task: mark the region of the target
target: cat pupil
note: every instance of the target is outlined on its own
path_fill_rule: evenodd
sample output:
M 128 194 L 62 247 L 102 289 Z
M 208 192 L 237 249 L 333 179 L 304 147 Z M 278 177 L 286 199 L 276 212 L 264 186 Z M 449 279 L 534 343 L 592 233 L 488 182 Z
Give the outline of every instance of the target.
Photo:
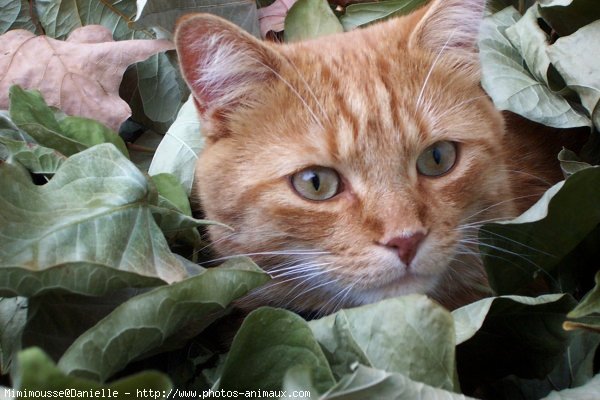
M 439 165 L 441 161 L 441 153 L 439 149 L 437 147 L 433 149 L 432 154 L 433 158 L 437 165 Z
M 318 175 L 314 173 L 310 179 L 315 191 L 318 191 L 320 187 L 320 180 Z

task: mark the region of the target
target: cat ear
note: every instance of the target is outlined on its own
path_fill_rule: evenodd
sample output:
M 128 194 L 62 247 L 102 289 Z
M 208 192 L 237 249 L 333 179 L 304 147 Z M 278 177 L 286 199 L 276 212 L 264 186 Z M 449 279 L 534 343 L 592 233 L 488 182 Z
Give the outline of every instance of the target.
M 249 101 L 252 94 L 257 92 L 256 88 L 275 76 L 281 57 L 271 48 L 230 22 L 210 14 L 193 14 L 179 19 L 175 34 L 175 42 L 184 78 L 191 89 L 201 116 L 206 119 L 226 113 L 235 107 Z
M 434 0 L 422 18 L 417 24 L 408 43 L 413 46 L 425 47 L 435 53 L 448 51 L 466 55 L 477 52 L 477 40 L 486 5 L 486 0 Z

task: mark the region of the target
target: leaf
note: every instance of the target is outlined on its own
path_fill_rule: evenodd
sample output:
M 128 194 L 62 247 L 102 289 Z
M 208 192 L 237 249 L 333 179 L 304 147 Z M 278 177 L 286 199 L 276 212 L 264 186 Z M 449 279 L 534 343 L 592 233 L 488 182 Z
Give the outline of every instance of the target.
M 7 157 L 3 159 L 9 163 L 17 162 L 33 173 L 50 175 L 54 174 L 66 159 L 64 155 L 52 149 L 37 145 L 37 144 L 14 140 L 2 136 L 0 131 L 0 149 L 3 145 L 7 152 Z
M 598 64 L 596 54 L 600 54 L 600 42 L 598 38 L 600 34 L 600 20 L 581 28 L 570 36 L 559 38 L 548 50 L 548 55 L 554 66 L 558 71 L 569 88 L 573 89 L 579 96 L 583 105 L 591 117 L 596 129 L 600 131 L 600 68 Z M 600 9 L 596 4 L 596 9 Z
M 309 323 L 315 337 L 321 345 L 332 367 L 338 370 L 345 368 L 349 371 L 350 365 L 356 362 L 364 362 L 364 356 L 373 367 L 387 371 L 401 373 L 413 380 L 437 387 L 453 390 L 455 373 L 454 366 L 455 333 L 452 318 L 447 311 L 424 296 L 413 295 L 383 301 L 373 304 L 341 311 L 333 315 Z
M 550 295 L 545 295 L 535 298 L 519 296 L 506 296 L 486 298 L 454 310 L 451 314 L 454 318 L 456 333 L 456 343 L 460 344 L 472 338 L 481 328 L 488 317 L 493 317 L 497 312 L 524 315 L 532 315 L 536 313 L 548 314 L 548 310 L 553 311 L 557 308 L 557 303 L 571 304 L 568 298 L 561 294 L 552 294 Z M 529 321 L 534 324 L 539 321 Z
M 184 188 L 188 196 L 190 195 L 194 178 L 195 165 L 198 153 L 204 146 L 204 138 L 200 132 L 200 123 L 198 114 L 194 104 L 194 100 L 191 95 L 180 110 L 176 120 L 168 131 L 158 147 L 148 171 L 149 175 L 156 175 L 162 173 L 169 173 L 177 177 Z
M 218 389 L 243 391 L 248 390 L 281 390 L 286 371 L 292 367 L 305 366 L 309 368 L 314 380 L 314 386 L 322 392 L 334 384 L 333 376 L 325 358 L 306 321 L 295 314 L 286 310 L 264 307 L 250 313 L 246 318 L 234 339 L 224 365 Z
M 146 389 L 146 393 L 152 393 L 152 397 L 158 399 L 164 399 L 173 386 L 166 375 L 153 371 L 142 372 L 113 382 L 111 384 L 105 385 L 89 380 L 67 375 L 60 371 L 48 356 L 41 349 L 33 347 L 23 351 L 18 356 L 18 366 L 13 377 L 14 391 L 25 391 L 33 394 L 33 396 L 18 396 L 20 398 L 33 400 L 39 398 L 39 393 L 52 393 L 56 391 L 58 397 L 66 398 L 70 397 L 79 398 L 87 398 L 97 396 L 96 390 L 100 391 L 102 397 L 122 397 L 130 398 L 135 397 L 136 390 Z M 69 389 L 70 393 L 64 392 L 59 392 Z
M 284 38 L 286 42 L 290 42 L 311 39 L 335 33 L 343 32 L 343 28 L 339 21 L 325 0 L 297 0 L 290 9 L 284 21 Z
M 142 101 L 145 114 L 153 121 L 164 122 L 169 122 L 174 119 L 182 102 L 183 93 L 180 89 L 177 75 L 178 73 L 177 67 L 172 65 L 168 57 L 165 53 L 160 53 L 152 56 L 146 60 L 136 64 L 139 91 Z
M 452 312 L 455 320 L 458 346 L 457 353 L 459 376 L 479 382 L 512 374 L 526 378 L 544 378 L 560 361 L 568 345 L 568 338 L 562 327 L 566 314 L 577 302 L 569 295 L 557 294 L 532 298 L 513 296 L 487 298 L 460 308 Z
M 156 185 L 158 190 L 159 196 L 161 196 L 172 204 L 177 210 L 186 215 L 191 216 L 192 214 L 188 198 L 183 188 L 175 176 L 171 174 L 163 173 L 152 176 L 152 180 Z
M 553 392 L 541 400 L 593 400 L 597 399 L 600 395 L 600 375 L 597 375 L 584 385 L 576 388 L 570 389 L 565 390 L 557 392 Z
M 45 186 L 35 186 L 24 172 L 10 164 L 0 164 L 0 181 L 7 182 L 0 193 L 0 224 L 3 228 L 0 244 L 0 294 L 31 296 L 45 291 L 60 289 L 83 294 L 99 295 L 124 286 L 144 287 L 180 280 L 185 276 L 183 265 L 170 251 L 162 234 L 154 222 L 149 205 L 156 201 L 156 193 L 152 193 L 143 174 L 111 144 L 101 144 L 70 157 Z
M 418 8 L 425 4 L 428 0 L 384 0 L 379 2 L 356 4 L 352 4 L 346 7 L 345 13 L 339 18 L 345 32 L 378 21 L 395 16 L 408 14 Z
M 528 72 L 532 75 L 535 80 L 548 86 L 549 84 L 547 75 L 550 62 L 547 52 L 549 45 L 549 37 L 540 27 L 538 21 L 540 15 L 537 7 L 531 7 L 527 11 L 515 24 L 506 28 L 505 35 L 524 60 Z
M 136 12 L 136 0 L 125 0 L 109 2 L 100 1 L 92 2 L 84 0 L 35 0 L 35 6 L 40 22 L 47 36 L 59 39 L 65 39 L 75 30 L 84 26 L 95 25 L 102 25 L 109 31 L 115 40 L 133 39 L 134 36 L 152 39 L 152 35 L 148 32 L 136 31 L 131 30 L 128 26 L 131 22 L 131 18 Z
M 201 241 L 200 233 L 195 228 L 212 223 L 209 221 L 196 219 L 192 217 L 192 213 L 189 201 L 185 191 L 175 176 L 167 173 L 164 173 L 155 175 L 151 178 L 156 185 L 159 195 L 158 206 L 152 208 L 153 214 L 157 223 L 165 234 L 173 240 L 178 240 L 177 234 L 171 238 L 170 234 L 179 232 L 182 240 L 194 247 L 198 246 Z
M 596 0 L 539 0 L 539 5 L 540 13 L 546 22 L 561 36 L 571 35 L 580 28 L 591 23 L 600 18 L 600 11 Z M 581 52 L 576 54 L 583 55 Z
M 17 29 L 23 29 L 37 33 L 37 29 L 30 14 L 30 2 L 27 0 L 0 0 L 0 9 L 3 11 L 0 14 L 0 34 L 4 33 L 10 30 Z
M 189 13 L 197 13 L 204 12 L 214 14 L 229 20 L 254 35 L 258 37 L 260 33 L 258 23 L 256 3 L 251 0 L 242 0 L 234 2 L 227 0 L 187 0 L 181 1 L 176 4 L 169 0 L 139 0 L 137 10 L 134 27 L 158 28 L 165 33 L 173 33 L 175 24 L 178 18 Z
M 483 20 L 479 42 L 480 56 L 482 70 L 482 83 L 483 87 L 493 100 L 496 107 L 501 110 L 508 110 L 545 125 L 561 128 L 588 126 L 592 125 L 589 118 L 575 110 L 563 97 L 553 92 L 543 82 L 537 81 L 524 66 L 522 56 L 507 37 L 506 29 L 518 22 L 520 15 L 514 8 L 510 7 Z
M 131 361 L 158 346 L 171 336 L 193 322 L 201 322 L 200 327 L 196 328 L 196 334 L 215 320 L 231 301 L 245 294 L 250 290 L 268 281 L 268 276 L 259 268 L 247 259 L 232 260 L 226 267 L 207 269 L 201 274 L 171 285 L 158 288 L 130 299 L 118 307 L 110 314 L 76 340 L 65 353 L 58 363 L 59 368 L 66 373 L 104 381 L 127 365 Z
M 0 37 L 0 44 L 4 50 L 0 55 L 0 108 L 8 106 L 8 87 L 17 84 L 25 88 L 36 89 L 42 92 L 48 104 L 59 108 L 68 114 L 82 116 L 98 120 L 114 130 L 118 130 L 120 124 L 132 114 L 129 106 L 118 96 L 119 86 L 124 72 L 128 65 L 145 59 L 158 52 L 174 48 L 171 42 L 158 40 L 131 40 L 114 42 L 108 30 L 102 26 L 91 25 L 74 30 L 66 41 L 59 41 L 46 36 L 36 36 L 30 32 L 22 30 L 9 31 Z
M 560 163 L 562 171 L 566 178 L 570 177 L 574 173 L 587 168 L 593 166 L 580 160 L 580 159 L 575 153 L 567 149 L 563 148 L 558 155 L 558 159 Z
M 284 21 L 290 9 L 297 0 L 277 0 L 268 6 L 259 8 L 258 11 L 258 19 L 260 27 L 261 37 L 266 38 L 268 33 L 272 31 L 275 32 L 279 32 L 284 30 Z
M 561 292 L 567 276 L 576 272 L 572 265 L 563 271 L 565 276 L 559 277 L 557 273 L 562 261 L 588 237 L 593 241 L 599 239 L 592 233 L 600 222 L 600 205 L 597 200 L 600 196 L 600 167 L 592 167 L 577 172 L 564 182 L 556 185 L 547 191 L 539 201 L 517 219 L 500 224 L 485 224 L 480 231 L 481 251 L 490 284 L 497 293 L 502 295 L 517 293 L 538 277 L 543 277 L 554 291 Z M 591 242 L 589 246 L 593 253 L 594 246 Z M 594 248 L 597 256 L 598 247 Z
M 12 298 L 0 298 L 0 374 L 4 375 L 8 373 L 17 352 L 21 350 L 21 336 L 23 332 L 27 318 L 28 308 L 28 299 L 21 297 L 14 297 Z
M 572 310 L 568 315 L 569 318 L 579 318 L 591 315 L 592 314 L 600 314 L 600 271 L 595 274 L 595 287 L 589 292 L 586 295 L 580 302 L 575 309 Z
M 363 400 L 367 399 L 392 400 L 466 400 L 471 398 L 455 393 L 416 382 L 401 374 L 379 370 L 359 365 L 353 373 L 345 376 L 334 386 L 325 393 L 318 397 L 321 400 Z M 294 370 L 295 374 L 286 376 L 286 387 L 292 386 L 295 381 L 303 382 L 298 370 Z

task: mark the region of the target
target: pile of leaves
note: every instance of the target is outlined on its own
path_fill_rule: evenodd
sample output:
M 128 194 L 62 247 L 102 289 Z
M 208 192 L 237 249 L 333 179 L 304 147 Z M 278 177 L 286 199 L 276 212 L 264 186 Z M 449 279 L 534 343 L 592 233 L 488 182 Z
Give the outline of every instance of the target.
M 81 398 L 92 390 L 115 390 L 121 398 L 134 398 L 140 389 L 156 398 L 198 398 L 204 390 L 263 391 L 254 397 L 297 397 L 328 399 L 376 399 L 463 398 L 524 399 L 600 398 L 599 352 L 600 334 L 600 205 L 599 131 L 600 67 L 595 57 L 600 51 L 600 9 L 595 0 L 492 1 L 480 40 L 484 87 L 498 107 L 555 128 L 589 127 L 591 139 L 579 155 L 564 149 L 559 155 L 567 179 L 551 188 L 536 205 L 514 221 L 486 225 L 480 230 L 481 252 L 495 296 L 449 312 L 420 294 L 391 299 L 310 321 L 284 309 L 260 308 L 246 317 L 228 348 L 216 334 L 231 312 L 231 302 L 271 279 L 249 259 L 239 258 L 206 270 L 198 264 L 209 256 L 200 231 L 211 222 L 196 218 L 190 203 L 194 161 L 203 144 L 200 123 L 178 71 L 170 39 L 176 18 L 184 13 L 210 11 L 234 21 L 251 33 L 291 41 L 353 29 L 421 7 L 426 0 L 385 0 L 375 3 L 328 3 L 324 0 L 278 0 L 272 3 L 224 0 L 95 2 L 80 8 L 77 2 L 0 0 L 0 110 L 0 153 L 0 378 L 4 397 L 39 398 L 35 391 L 78 390 Z M 545 288 L 537 298 L 523 295 L 532 284 Z

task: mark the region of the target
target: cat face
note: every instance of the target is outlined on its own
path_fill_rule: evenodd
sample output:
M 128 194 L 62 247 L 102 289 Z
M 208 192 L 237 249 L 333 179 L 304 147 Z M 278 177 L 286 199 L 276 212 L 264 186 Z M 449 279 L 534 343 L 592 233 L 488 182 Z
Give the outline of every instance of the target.
M 409 293 L 427 293 L 450 307 L 464 302 L 486 278 L 474 254 L 475 230 L 480 221 L 513 215 L 512 196 L 504 166 L 502 118 L 480 88 L 475 41 L 484 1 L 437 1 L 414 14 L 352 32 L 297 44 L 279 45 L 261 43 L 214 16 L 202 15 L 189 18 L 180 23 L 176 39 L 184 75 L 194 93 L 208 142 L 197 163 L 197 194 L 208 219 L 230 225 L 234 232 L 215 225 L 209 229 L 215 250 L 222 255 L 249 255 L 275 278 L 244 301 L 249 305 L 268 304 L 296 309 L 325 312 Z

